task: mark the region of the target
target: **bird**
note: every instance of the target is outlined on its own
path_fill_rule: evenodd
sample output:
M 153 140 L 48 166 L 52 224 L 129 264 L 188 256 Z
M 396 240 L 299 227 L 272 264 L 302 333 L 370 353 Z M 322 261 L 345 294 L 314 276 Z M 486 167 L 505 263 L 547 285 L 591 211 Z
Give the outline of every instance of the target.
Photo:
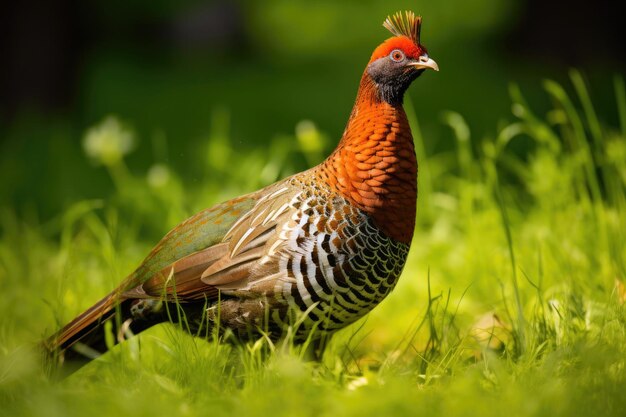
M 185 329 L 196 335 L 217 329 L 237 340 L 247 341 L 265 335 L 278 340 L 297 321 L 294 340 L 299 343 L 309 338 L 319 342 L 367 314 L 393 290 L 405 264 L 415 229 L 418 166 L 410 127 L 403 105 L 404 95 L 411 83 L 427 69 L 438 71 L 438 66 L 420 42 L 422 17 L 407 11 L 388 16 L 382 25 L 394 35 L 375 48 L 361 78 L 355 102 L 342 136 L 333 152 L 320 164 L 251 193 L 232 199 L 199 212 L 172 229 L 153 249 L 139 266 L 118 287 L 43 342 L 46 356 L 56 369 L 71 365 L 75 370 L 107 350 L 105 323 L 111 323 L 116 343 L 160 323 L 185 321 Z

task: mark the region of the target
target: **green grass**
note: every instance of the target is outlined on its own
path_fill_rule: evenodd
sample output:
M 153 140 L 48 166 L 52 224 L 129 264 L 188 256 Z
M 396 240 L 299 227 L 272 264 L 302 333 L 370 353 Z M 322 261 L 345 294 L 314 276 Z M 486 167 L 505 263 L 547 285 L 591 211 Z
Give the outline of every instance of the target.
M 167 148 L 175 145 L 157 137 L 151 142 L 155 165 L 141 174 L 126 165 L 124 146 L 135 144 L 132 131 L 112 118 L 85 134 L 85 149 L 95 163 L 91 170 L 106 169 L 117 191 L 105 200 L 77 201 L 52 220 L 40 221 L 36 211 L 3 206 L 0 215 L 0 416 L 164 415 L 287 415 L 391 415 L 545 416 L 626 415 L 626 288 L 626 96 L 623 79 L 615 79 L 615 96 L 619 127 L 606 126 L 597 116 L 582 76 L 573 70 L 568 88 L 547 80 L 543 87 L 553 106 L 542 116 L 527 104 L 519 87 L 510 86 L 514 120 L 496 125 L 493 137 L 475 138 L 460 113 L 444 112 L 440 120 L 452 130 L 437 137 L 422 137 L 411 103 L 407 103 L 420 162 L 420 189 L 417 230 L 407 266 L 395 292 L 366 318 L 336 335 L 320 364 L 309 361 L 303 350 L 288 343 L 273 345 L 263 340 L 243 346 L 223 345 L 193 338 L 170 325 L 161 325 L 127 342 L 60 383 L 47 380 L 32 345 L 110 290 L 142 260 L 156 240 L 175 224 L 199 209 L 271 182 L 319 161 L 333 142 L 309 122 L 300 123 L 294 137 L 278 136 L 265 148 L 240 153 L 229 140 L 229 114 L 216 111 L 205 147 L 191 157 L 208 168 L 197 181 L 186 183 L 164 162 Z M 455 151 L 426 155 L 425 144 L 450 137 L 456 139 Z

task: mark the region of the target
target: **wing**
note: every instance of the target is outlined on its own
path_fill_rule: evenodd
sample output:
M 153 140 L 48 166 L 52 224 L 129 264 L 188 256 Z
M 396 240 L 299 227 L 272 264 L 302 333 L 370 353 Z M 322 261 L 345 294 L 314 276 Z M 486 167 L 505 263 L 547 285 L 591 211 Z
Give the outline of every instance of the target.
M 279 226 L 288 220 L 292 207 L 290 203 L 300 191 L 282 182 L 252 195 L 233 200 L 197 214 L 171 231 L 155 248 L 136 272 L 135 281 L 126 286 L 122 297 L 127 298 L 148 298 L 175 297 L 182 302 L 207 299 L 216 299 L 220 290 L 235 290 L 249 287 L 251 281 L 261 279 L 274 274 L 278 269 L 277 262 L 269 251 L 278 238 Z M 258 291 L 270 292 L 273 288 L 269 282 Z

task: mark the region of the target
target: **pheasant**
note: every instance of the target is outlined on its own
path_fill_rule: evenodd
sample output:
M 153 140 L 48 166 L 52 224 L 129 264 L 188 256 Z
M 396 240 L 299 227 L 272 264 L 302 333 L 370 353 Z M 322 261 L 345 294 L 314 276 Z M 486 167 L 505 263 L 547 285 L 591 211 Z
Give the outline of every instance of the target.
M 412 82 L 427 69 L 439 70 L 420 41 L 421 17 L 405 12 L 388 17 L 382 25 L 394 35 L 375 49 L 361 79 L 355 103 L 342 137 L 335 150 L 321 164 L 252 193 L 222 203 L 196 214 L 173 229 L 160 241 L 143 262 L 120 286 L 44 342 L 47 353 L 57 363 L 85 364 L 94 354 L 106 351 L 104 325 L 108 320 L 118 334 L 136 334 L 158 323 L 179 320 L 183 315 L 191 332 L 198 333 L 202 329 L 230 331 L 240 341 L 266 334 L 277 340 L 297 316 L 296 342 L 311 336 L 318 340 L 356 321 L 370 311 L 392 291 L 405 263 L 414 231 L 417 194 L 417 164 L 411 132 L 402 104 L 404 93 Z

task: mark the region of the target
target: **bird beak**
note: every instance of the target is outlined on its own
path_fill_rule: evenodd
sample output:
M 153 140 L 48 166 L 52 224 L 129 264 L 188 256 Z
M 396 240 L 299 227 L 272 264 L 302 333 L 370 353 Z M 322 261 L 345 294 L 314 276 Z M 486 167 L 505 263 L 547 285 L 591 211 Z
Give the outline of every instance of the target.
M 438 64 L 431 58 L 427 56 L 429 55 L 422 55 L 415 61 L 409 62 L 411 63 L 407 64 L 417 69 L 431 69 L 436 71 L 440 71 L 439 70 Z

